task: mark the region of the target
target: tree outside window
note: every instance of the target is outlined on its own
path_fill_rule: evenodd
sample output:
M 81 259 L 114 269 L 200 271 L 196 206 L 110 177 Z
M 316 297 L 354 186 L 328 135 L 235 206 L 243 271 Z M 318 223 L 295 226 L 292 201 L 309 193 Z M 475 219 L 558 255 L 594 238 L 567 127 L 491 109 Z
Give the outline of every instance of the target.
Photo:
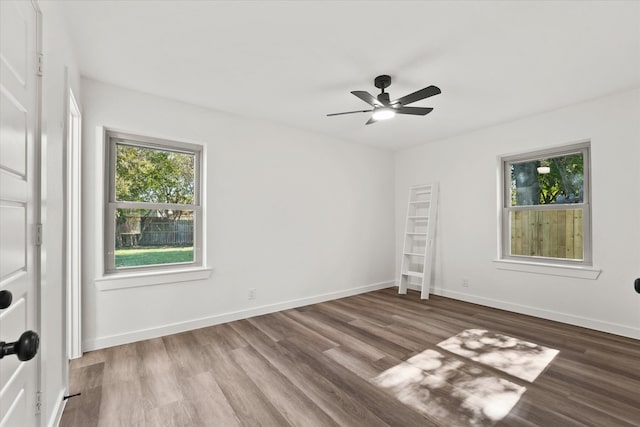
M 109 217 L 106 238 L 106 271 L 113 272 L 124 269 L 180 264 L 199 264 L 197 244 L 200 231 L 198 220 L 200 210 L 199 201 L 199 175 L 200 147 L 187 144 L 180 144 L 148 138 L 112 133 L 109 139 L 109 198 L 108 205 Z
M 511 206 L 533 205 L 538 204 L 542 205 L 581 202 L 583 198 L 584 170 L 584 161 L 582 153 L 511 164 Z

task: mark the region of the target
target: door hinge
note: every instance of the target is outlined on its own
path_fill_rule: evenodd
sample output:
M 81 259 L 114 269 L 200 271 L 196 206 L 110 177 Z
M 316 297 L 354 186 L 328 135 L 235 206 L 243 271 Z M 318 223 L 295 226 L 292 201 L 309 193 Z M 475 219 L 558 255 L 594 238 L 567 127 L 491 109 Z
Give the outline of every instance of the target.
M 37 391 L 36 393 L 35 400 L 35 411 L 36 415 L 40 414 L 42 406 L 42 393 L 41 391 Z
M 35 225 L 35 244 L 36 246 L 40 246 L 42 245 L 43 237 L 43 231 L 42 224 L 39 223 Z
M 43 54 L 41 53 L 40 52 L 37 56 L 37 74 L 38 76 L 42 76 L 43 74 L 43 66 L 44 68 L 43 59 Z

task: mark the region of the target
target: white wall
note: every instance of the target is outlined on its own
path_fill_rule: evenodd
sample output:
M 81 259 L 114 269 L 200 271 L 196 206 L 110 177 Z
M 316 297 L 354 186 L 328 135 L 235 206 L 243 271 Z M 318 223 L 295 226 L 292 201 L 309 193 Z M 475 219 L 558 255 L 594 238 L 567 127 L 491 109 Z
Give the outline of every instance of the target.
M 63 227 L 64 210 L 63 199 L 63 160 L 64 146 L 63 131 L 66 118 L 65 67 L 68 69 L 69 83 L 77 97 L 80 92 L 80 77 L 70 41 L 67 35 L 56 4 L 51 2 L 39 2 L 43 17 L 43 53 L 44 57 L 42 121 L 43 129 L 43 148 L 42 187 L 43 194 L 42 219 L 44 233 L 42 251 L 41 324 L 42 396 L 43 401 L 42 418 L 46 425 L 54 425 L 62 407 L 62 399 L 67 386 L 67 353 L 65 345 L 64 278 Z
M 83 80 L 83 186 L 83 233 L 86 262 L 83 267 L 83 338 L 85 350 L 118 344 L 340 296 L 392 285 L 394 244 L 393 157 L 390 153 L 266 123 L 241 118 L 89 80 Z M 115 290 L 100 290 L 94 279 L 102 277 L 102 142 L 95 131 L 100 125 L 139 134 L 200 143 L 206 147 L 206 265 L 214 269 L 210 279 Z M 257 288 L 257 299 L 248 301 L 248 288 Z
M 640 338 L 640 296 L 633 291 L 633 281 L 640 273 L 640 90 L 633 90 L 421 146 L 396 153 L 396 273 L 399 269 L 409 185 L 440 181 L 440 206 L 438 220 L 435 293 L 455 298 L 633 337 Z M 497 270 L 493 262 L 497 255 L 497 156 L 585 140 L 591 139 L 593 257 L 594 265 L 603 271 L 597 280 L 590 280 L 522 272 Z M 462 287 L 462 278 L 469 278 L 470 287 Z

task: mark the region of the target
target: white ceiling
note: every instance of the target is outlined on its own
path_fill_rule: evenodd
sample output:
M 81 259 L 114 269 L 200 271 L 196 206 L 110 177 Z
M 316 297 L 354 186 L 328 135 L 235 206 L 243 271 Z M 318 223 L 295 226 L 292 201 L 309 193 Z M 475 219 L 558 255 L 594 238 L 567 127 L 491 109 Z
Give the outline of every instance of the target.
M 243 116 L 267 120 L 349 141 L 394 150 L 421 144 L 615 92 L 640 86 L 640 2 L 636 1 L 543 1 L 411 1 L 233 1 L 60 1 L 75 48 L 82 75 L 86 77 Z M 436 108 L 427 116 L 400 116 L 386 122 L 365 126 L 369 113 L 329 117 L 325 114 L 368 108 L 366 104 L 348 92 L 362 89 L 377 95 L 372 79 L 378 74 L 391 74 L 393 81 L 389 90 L 392 100 L 429 85 L 441 87 L 442 94 L 412 105 Z

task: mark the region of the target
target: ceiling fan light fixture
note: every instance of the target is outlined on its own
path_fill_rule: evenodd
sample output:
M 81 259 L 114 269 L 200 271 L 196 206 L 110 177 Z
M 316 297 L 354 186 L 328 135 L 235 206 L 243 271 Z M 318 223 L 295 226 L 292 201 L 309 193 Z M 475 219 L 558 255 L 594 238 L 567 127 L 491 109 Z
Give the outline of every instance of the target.
M 392 108 L 388 108 L 384 107 L 386 108 L 379 108 L 374 111 L 372 115 L 372 118 L 377 121 L 390 119 L 394 117 L 396 113 L 394 112 Z
M 352 94 L 374 108 L 370 110 L 361 110 L 327 114 L 327 116 L 335 116 L 356 113 L 372 112 L 373 114 L 365 124 L 368 125 L 381 121 L 391 119 L 397 114 L 423 116 L 431 112 L 434 108 L 416 107 L 409 107 L 408 105 L 441 93 L 441 90 L 437 87 L 432 85 L 419 90 L 397 99 L 391 100 L 389 94 L 385 90 L 391 83 L 391 77 L 388 75 L 380 75 L 375 78 L 374 83 L 377 88 L 381 89 L 381 93 L 376 97 L 365 91 L 351 91 Z

